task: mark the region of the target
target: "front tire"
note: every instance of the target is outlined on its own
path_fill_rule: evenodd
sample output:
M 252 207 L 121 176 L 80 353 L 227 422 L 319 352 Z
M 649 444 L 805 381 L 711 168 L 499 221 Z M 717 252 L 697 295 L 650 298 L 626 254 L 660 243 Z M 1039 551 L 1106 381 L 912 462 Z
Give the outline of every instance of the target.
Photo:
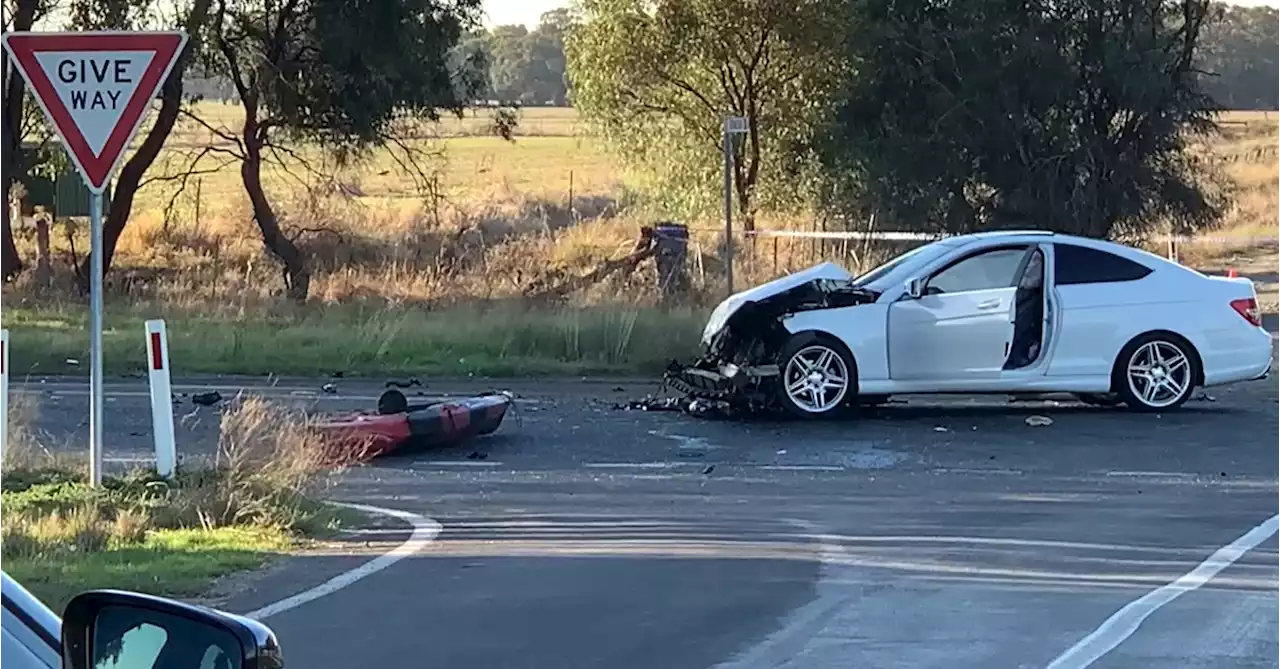
M 1114 370 L 1112 382 L 1117 395 L 1131 410 L 1150 413 L 1175 409 L 1187 401 L 1194 391 L 1198 360 L 1192 348 L 1182 339 L 1165 334 L 1153 333 L 1136 338 L 1122 350 Z
M 783 348 L 779 356 L 780 380 L 778 391 L 779 402 L 790 414 L 807 419 L 827 418 L 834 415 L 856 396 L 856 367 L 852 356 L 846 346 L 831 336 L 811 332 L 794 335 Z

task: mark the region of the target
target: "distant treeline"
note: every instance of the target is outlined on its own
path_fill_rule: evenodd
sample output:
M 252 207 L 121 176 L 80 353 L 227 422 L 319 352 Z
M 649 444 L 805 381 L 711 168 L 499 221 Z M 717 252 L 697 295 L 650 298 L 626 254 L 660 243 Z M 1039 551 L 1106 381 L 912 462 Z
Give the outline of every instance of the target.
M 482 67 L 481 78 L 486 84 L 478 93 L 480 101 L 529 106 L 564 106 L 569 104 L 569 84 L 565 66 L 564 38 L 572 23 L 570 10 L 558 9 L 543 14 L 538 26 L 532 32 L 521 25 L 496 26 L 491 30 L 481 30 L 465 35 L 453 51 L 451 65 L 456 72 Z M 236 92 L 228 81 L 200 76 L 193 65 L 186 82 L 186 94 L 212 100 L 237 101 Z
M 563 106 L 572 102 L 571 84 L 566 73 L 565 35 L 573 29 L 573 16 L 568 9 L 557 9 L 543 15 L 538 26 L 531 31 L 520 25 L 507 25 L 479 31 L 464 37 L 455 50 L 455 68 L 465 68 L 470 63 L 485 63 L 488 86 L 481 96 L 484 100 L 528 106 L 545 105 Z M 1280 109 L 1280 68 L 1277 64 L 1278 26 L 1280 15 L 1275 8 L 1218 5 L 1219 15 L 1204 31 L 1199 55 L 1202 84 L 1223 109 L 1258 110 Z M 212 99 L 235 99 L 235 93 L 227 82 L 195 77 L 188 79 L 188 93 Z

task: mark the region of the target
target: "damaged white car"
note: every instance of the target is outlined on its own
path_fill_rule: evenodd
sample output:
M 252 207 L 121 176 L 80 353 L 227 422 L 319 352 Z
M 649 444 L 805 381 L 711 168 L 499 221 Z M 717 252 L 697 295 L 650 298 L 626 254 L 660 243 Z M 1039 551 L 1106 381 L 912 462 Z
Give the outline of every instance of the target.
M 671 367 L 667 384 L 697 397 L 781 407 L 801 417 L 824 417 L 853 402 L 877 404 L 894 395 L 925 393 L 1074 393 L 1087 403 L 1122 404 L 1139 411 L 1165 411 L 1183 404 L 1197 388 L 1266 377 L 1272 365 L 1272 338 L 1262 326 L 1254 284 L 1246 278 L 1211 277 L 1144 251 L 1113 243 L 1044 232 L 987 232 L 947 238 L 918 247 L 859 277 L 828 262 L 733 295 L 715 308 L 702 334 L 703 355 L 694 365 Z

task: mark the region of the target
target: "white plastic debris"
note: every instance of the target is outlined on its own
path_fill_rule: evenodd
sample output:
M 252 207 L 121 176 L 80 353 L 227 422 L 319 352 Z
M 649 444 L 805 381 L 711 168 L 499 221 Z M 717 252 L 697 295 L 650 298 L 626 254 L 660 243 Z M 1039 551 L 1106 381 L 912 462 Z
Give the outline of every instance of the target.
M 1029 426 L 1036 427 L 1049 426 L 1053 424 L 1053 420 L 1049 417 L 1037 415 L 1032 415 L 1025 418 L 1025 423 Z

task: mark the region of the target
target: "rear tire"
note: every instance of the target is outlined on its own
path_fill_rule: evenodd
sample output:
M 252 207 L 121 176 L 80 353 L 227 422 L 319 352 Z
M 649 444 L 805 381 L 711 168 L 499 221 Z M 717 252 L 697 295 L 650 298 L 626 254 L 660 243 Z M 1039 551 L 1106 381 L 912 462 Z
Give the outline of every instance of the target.
M 820 333 L 806 332 L 792 336 L 783 348 L 778 358 L 780 373 L 777 391 L 779 403 L 792 415 L 806 419 L 828 418 L 836 414 L 847 404 L 856 399 L 857 391 L 856 367 L 852 355 L 844 344 L 834 337 Z
M 1133 411 L 1149 413 L 1175 409 L 1185 403 L 1193 394 L 1199 373 L 1197 356 L 1193 348 L 1182 338 L 1163 333 L 1150 333 L 1136 338 L 1124 347 L 1117 359 L 1113 372 L 1112 385 L 1118 397 Z

